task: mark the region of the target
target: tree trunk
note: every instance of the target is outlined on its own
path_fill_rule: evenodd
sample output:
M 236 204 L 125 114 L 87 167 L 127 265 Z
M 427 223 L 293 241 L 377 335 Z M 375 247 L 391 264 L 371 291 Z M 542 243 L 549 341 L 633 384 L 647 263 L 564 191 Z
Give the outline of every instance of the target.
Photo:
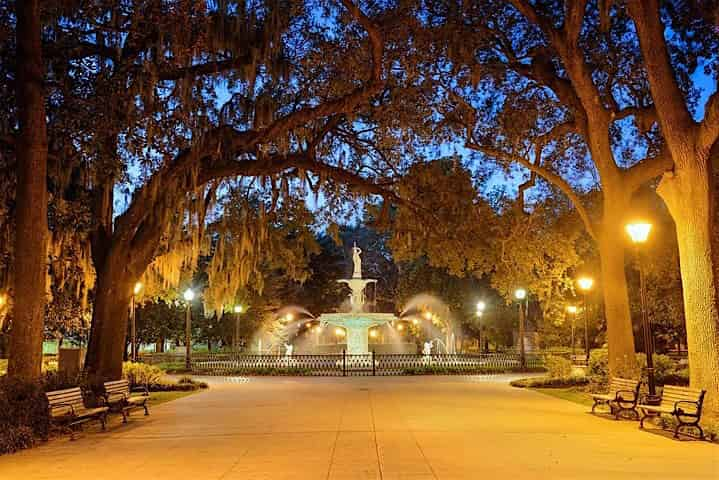
M 8 376 L 25 379 L 36 379 L 41 375 L 47 268 L 47 141 L 43 86 L 44 70 L 42 56 L 39 0 L 16 1 L 17 23 L 16 29 L 17 43 L 17 105 L 20 131 L 17 140 L 17 168 L 16 223 L 14 255 L 15 273 L 14 285 L 15 295 L 13 325 L 11 334 Z
M 719 315 L 717 309 L 717 292 L 718 284 L 713 263 L 713 246 L 712 231 L 716 220 L 712 206 L 711 173 L 700 166 L 700 162 L 684 162 L 684 167 L 676 169 L 673 176 L 664 175 L 658 190 L 675 221 L 680 260 L 690 372 L 690 383 L 693 388 L 701 388 L 707 391 L 707 407 L 710 411 L 719 412 Z
M 601 286 L 604 298 L 604 308 L 607 324 L 607 337 L 610 375 L 633 375 L 636 371 L 635 348 L 625 270 L 625 250 L 624 215 L 627 203 L 617 202 L 617 195 L 608 195 L 605 191 L 605 202 L 602 228 L 599 233 L 598 243 L 601 265 Z
M 121 378 L 123 353 L 127 330 L 129 308 L 134 285 L 136 280 L 127 269 L 127 256 L 124 249 L 110 248 L 103 267 L 98 270 L 95 291 L 92 328 L 86 359 L 85 368 L 92 382 L 98 383 Z

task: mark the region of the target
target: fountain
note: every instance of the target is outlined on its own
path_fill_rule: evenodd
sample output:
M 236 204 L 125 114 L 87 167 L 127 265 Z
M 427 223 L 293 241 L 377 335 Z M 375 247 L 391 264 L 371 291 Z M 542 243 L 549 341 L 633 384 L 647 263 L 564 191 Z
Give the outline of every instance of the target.
M 368 334 L 371 327 L 382 325 L 395 320 L 395 315 L 388 313 L 376 313 L 364 312 L 365 298 L 364 290 L 369 283 L 377 283 L 377 279 L 368 279 L 362 278 L 361 254 L 362 250 L 355 244 L 353 248 L 353 274 L 351 279 L 339 279 L 338 282 L 347 284 L 351 290 L 350 299 L 351 308 L 350 312 L 325 314 L 320 315 L 319 320 L 323 326 L 328 324 L 344 328 L 346 332 L 347 344 L 347 355 L 369 355 L 368 341 Z

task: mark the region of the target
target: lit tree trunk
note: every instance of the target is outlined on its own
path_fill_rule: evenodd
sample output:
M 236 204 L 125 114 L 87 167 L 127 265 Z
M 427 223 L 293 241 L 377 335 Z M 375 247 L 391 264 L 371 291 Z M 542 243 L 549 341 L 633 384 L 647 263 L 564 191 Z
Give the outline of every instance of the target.
M 707 406 L 710 411 L 719 412 L 719 318 L 717 310 L 717 287 L 719 287 L 713 262 L 713 229 L 717 220 L 712 207 L 711 174 L 704 169 L 687 164 L 673 176 L 665 176 L 662 180 L 658 191 L 666 203 L 675 221 L 680 260 L 690 371 L 690 382 L 692 387 L 707 390 Z
M 713 192 L 712 158 L 716 159 L 719 134 L 719 92 L 713 93 L 705 105 L 705 118 L 699 124 L 692 118 L 676 79 L 664 35 L 665 27 L 661 19 L 659 0 L 633 0 L 628 4 L 639 38 L 650 88 L 665 140 L 674 162 L 673 172 L 664 175 L 658 190 L 668 207 L 676 226 L 682 280 L 691 386 L 707 390 L 707 409 L 719 413 L 719 324 L 716 268 L 714 260 L 712 230 L 716 222 L 716 206 L 712 206 Z
M 40 376 L 42 363 L 42 348 L 47 269 L 46 261 L 47 257 L 47 143 L 43 85 L 44 71 L 42 57 L 40 13 L 38 0 L 16 1 L 17 23 L 17 105 L 20 131 L 17 140 L 17 178 L 15 243 L 14 256 L 15 274 L 14 285 L 15 293 L 13 326 L 11 331 L 10 354 L 8 369 L 9 376 L 26 379 L 34 379 Z
M 635 349 L 625 270 L 625 236 L 623 231 L 624 215 L 628 202 L 624 203 L 617 201 L 616 195 L 609 195 L 605 193 L 605 202 L 602 222 L 597 241 L 600 256 L 601 268 L 601 285 L 604 301 L 604 307 L 607 324 L 607 336 L 609 363 L 609 369 L 612 375 L 629 375 L 635 371 Z
M 120 379 L 122 372 L 122 362 L 127 328 L 128 314 L 133 287 L 136 280 L 126 268 L 125 256 L 115 250 L 111 250 L 102 268 L 98 270 L 96 286 L 92 328 L 85 366 L 88 374 L 96 384 L 104 381 Z

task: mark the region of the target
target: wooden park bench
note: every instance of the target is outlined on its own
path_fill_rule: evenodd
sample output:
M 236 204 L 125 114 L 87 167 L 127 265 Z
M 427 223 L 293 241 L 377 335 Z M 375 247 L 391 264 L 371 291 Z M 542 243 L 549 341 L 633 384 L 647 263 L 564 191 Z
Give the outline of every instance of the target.
M 647 405 L 641 404 L 637 407 L 644 413 L 640 421 L 640 428 L 643 428 L 643 423 L 646 418 L 651 417 L 659 417 L 663 414 L 668 414 L 674 417 L 677 421 L 677 425 L 674 431 L 674 438 L 678 438 L 680 429 L 684 427 L 694 427 L 699 431 L 700 439 L 704 439 L 704 434 L 702 429 L 699 425 L 702 409 L 703 402 L 706 392 L 705 390 L 687 388 L 676 386 L 666 385 L 663 387 L 661 403 L 658 405 Z
M 83 423 L 94 420 L 99 420 L 103 430 L 105 430 L 108 410 L 108 406 L 86 407 L 81 388 L 76 386 L 75 388 L 46 392 L 46 396 L 48 401 L 50 417 L 52 423 L 59 426 L 65 431 L 69 430 L 72 439 L 74 440 L 75 427 L 80 427 Z
M 104 397 L 107 404 L 111 410 L 120 412 L 123 417 L 123 423 L 127 423 L 127 418 L 131 410 L 137 408 L 144 408 L 145 415 L 149 415 L 148 405 L 149 393 L 146 387 L 134 389 L 130 389 L 128 380 L 124 379 L 122 380 L 112 381 L 104 383 Z M 135 395 L 132 393 L 141 393 Z
M 591 410 L 593 414 L 597 406 L 604 404 L 609 406 L 611 412 L 617 420 L 623 412 L 632 412 L 636 419 L 639 419 L 639 414 L 637 408 L 639 397 L 640 382 L 637 380 L 626 379 L 614 376 L 611 380 L 608 394 L 593 394 L 592 396 L 594 403 Z

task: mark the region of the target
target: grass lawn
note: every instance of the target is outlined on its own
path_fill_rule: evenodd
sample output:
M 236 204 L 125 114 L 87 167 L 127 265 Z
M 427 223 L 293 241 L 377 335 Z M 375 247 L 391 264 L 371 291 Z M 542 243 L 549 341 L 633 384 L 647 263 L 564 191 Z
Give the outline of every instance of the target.
M 193 391 L 178 391 L 156 392 L 151 392 L 150 394 L 149 405 L 153 406 L 157 405 L 182 398 L 191 395 L 199 393 L 204 390 L 197 390 Z
M 532 388 L 532 390 L 548 395 L 583 405 L 592 406 L 593 402 L 590 396 L 587 392 L 581 391 L 572 387 L 567 388 Z

